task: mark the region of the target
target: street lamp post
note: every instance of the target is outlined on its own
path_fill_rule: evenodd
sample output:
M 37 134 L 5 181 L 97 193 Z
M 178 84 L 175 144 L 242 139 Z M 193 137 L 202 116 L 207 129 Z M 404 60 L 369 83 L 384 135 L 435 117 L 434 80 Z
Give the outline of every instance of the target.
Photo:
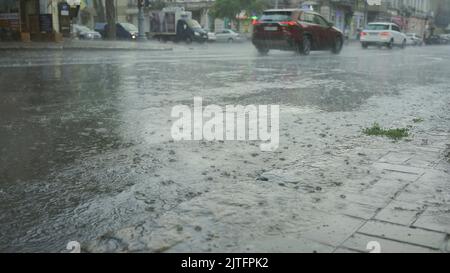
M 364 0 L 364 29 L 367 26 L 368 22 L 368 5 L 367 0 Z
M 81 4 L 81 0 L 67 0 L 67 4 L 71 7 L 77 7 L 78 11 L 76 16 L 78 16 L 78 12 Z M 74 18 L 70 17 L 70 38 L 74 38 L 72 37 L 73 29 L 73 19 Z
M 144 13 L 144 5 L 143 0 L 138 0 L 138 39 L 139 41 L 143 41 L 147 40 L 144 29 L 144 20 L 145 22 Z

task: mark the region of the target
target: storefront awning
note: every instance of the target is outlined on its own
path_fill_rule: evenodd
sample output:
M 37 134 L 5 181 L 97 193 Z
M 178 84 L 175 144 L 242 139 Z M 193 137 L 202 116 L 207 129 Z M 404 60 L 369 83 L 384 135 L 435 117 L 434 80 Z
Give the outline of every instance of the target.
M 302 2 L 302 5 L 314 6 L 319 4 L 315 1 L 306 1 Z

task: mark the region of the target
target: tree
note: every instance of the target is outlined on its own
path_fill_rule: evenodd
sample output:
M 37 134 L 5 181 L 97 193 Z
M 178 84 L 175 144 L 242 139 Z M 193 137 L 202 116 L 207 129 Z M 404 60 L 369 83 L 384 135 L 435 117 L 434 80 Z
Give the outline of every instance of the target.
M 450 22 L 450 1 L 446 0 L 439 0 L 437 4 L 437 10 L 435 16 L 435 25 L 440 28 L 446 28 L 449 26 Z
M 103 1 L 99 0 L 94 0 L 93 4 L 96 11 L 96 19 L 100 22 L 105 22 L 105 14 L 104 10 Z
M 241 0 L 216 0 L 212 8 L 212 16 L 218 18 L 228 18 L 234 20 L 236 16 L 242 9 L 240 4 Z
M 161 0 L 156 0 L 154 1 L 149 1 L 149 5 L 146 5 L 152 10 L 161 10 L 167 6 L 165 1 Z
M 216 0 L 212 8 L 212 16 L 216 18 L 227 18 L 233 21 L 236 21 L 236 16 L 242 11 L 246 11 L 248 14 L 254 12 L 258 13 L 265 9 L 268 5 L 268 0 Z
M 116 39 L 116 16 L 115 11 L 114 0 L 105 0 L 106 12 L 106 18 L 108 26 L 106 34 L 108 39 L 112 40 Z
M 255 12 L 259 13 L 261 12 L 269 6 L 269 4 L 268 0 L 244 0 L 245 4 L 244 5 L 244 9 L 242 10 L 246 10 L 248 12 Z

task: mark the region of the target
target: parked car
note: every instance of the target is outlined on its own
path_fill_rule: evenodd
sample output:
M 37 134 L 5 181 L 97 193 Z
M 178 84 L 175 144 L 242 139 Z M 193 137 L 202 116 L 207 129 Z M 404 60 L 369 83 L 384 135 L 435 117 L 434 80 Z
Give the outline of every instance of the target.
M 450 38 L 449 40 L 446 36 L 440 35 L 432 35 L 425 39 L 425 44 L 428 45 L 442 45 L 449 44 L 450 42 Z
M 138 29 L 137 27 L 130 23 L 116 23 L 116 39 L 129 40 L 133 40 L 137 39 L 138 35 Z M 94 29 L 102 35 L 102 37 L 106 38 L 107 37 L 108 29 L 108 24 L 104 23 L 96 23 Z
M 439 35 L 440 41 L 441 39 L 441 44 L 450 44 L 450 36 L 447 34 L 443 34 Z
M 423 44 L 423 38 L 414 33 L 408 33 L 406 34 L 407 38 L 407 45 L 418 46 L 422 46 Z
M 227 42 L 231 43 L 235 42 L 239 42 L 243 40 L 241 35 L 233 30 L 229 29 L 225 29 L 223 30 L 215 33 L 216 38 L 217 42 Z
M 72 32 L 74 36 L 80 39 L 87 40 L 101 39 L 102 37 L 102 35 L 98 32 L 90 29 L 86 26 L 75 24 L 74 24 L 72 28 Z
M 137 39 L 138 35 L 138 28 L 134 25 L 130 23 L 117 23 L 116 26 L 116 38 L 118 39 L 133 40 Z M 106 24 L 105 29 L 107 32 L 108 25 L 107 26 Z
M 334 54 L 339 54 L 343 46 L 344 38 L 343 34 L 340 30 L 336 28 L 319 14 L 311 11 L 298 9 L 273 9 L 264 11 L 260 19 L 254 22 L 252 42 L 257 49 L 261 54 L 267 54 L 271 49 L 288 50 L 294 50 L 303 55 L 309 55 L 311 50 L 331 50 Z
M 192 40 L 190 41 L 195 41 L 201 43 L 207 42 L 208 40 L 208 35 L 207 31 L 205 31 L 197 21 L 193 19 L 189 19 L 191 20 L 183 20 L 178 22 L 178 25 L 184 25 L 183 29 L 185 30 L 185 35 L 188 35 L 188 42 L 187 40 L 188 43 L 190 38 Z
M 94 31 L 95 31 L 101 34 L 101 35 L 104 39 L 106 37 L 105 34 L 105 29 L 106 23 L 98 22 L 96 23 L 95 23 L 94 27 Z
M 207 42 L 216 42 L 217 38 L 214 32 L 212 32 L 207 29 L 204 30 L 207 32 Z
M 189 44 L 195 41 L 201 43 L 208 41 L 208 34 L 196 20 L 192 19 L 192 12 L 183 10 L 185 8 L 178 8 L 168 7 L 161 10 L 154 10 L 150 12 L 150 30 L 149 35 L 154 38 L 163 42 L 170 41 L 178 42 L 183 41 Z
M 378 22 L 376 23 L 371 23 L 361 32 L 361 36 L 360 40 L 363 48 L 367 48 L 372 45 L 380 46 L 385 46 L 391 50 L 394 46 L 398 46 L 402 48 L 405 48 L 408 39 L 406 35 L 401 32 L 400 28 L 397 24 L 393 23 L 385 22 Z

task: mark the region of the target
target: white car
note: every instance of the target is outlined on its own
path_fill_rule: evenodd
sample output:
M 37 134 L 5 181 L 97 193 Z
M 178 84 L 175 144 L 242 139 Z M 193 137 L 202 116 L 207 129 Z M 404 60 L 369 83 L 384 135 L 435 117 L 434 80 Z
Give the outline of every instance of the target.
M 423 45 L 423 39 L 416 34 L 414 33 L 408 33 L 406 34 L 407 38 L 407 45 L 418 46 L 419 46 Z
M 394 23 L 389 23 L 380 22 L 376 23 L 370 23 L 361 33 L 360 41 L 363 48 L 366 48 L 371 45 L 375 45 L 380 47 L 385 46 L 391 50 L 394 46 L 398 46 L 402 48 L 406 47 L 408 37 L 403 33 L 402 33 L 399 26 Z
M 208 30 L 210 29 L 204 29 L 207 33 L 208 40 L 206 41 L 211 42 L 215 42 L 217 38 L 216 37 L 215 33 L 210 31 Z
M 72 35 L 80 39 L 87 40 L 101 39 L 102 37 L 100 33 L 96 31 L 92 30 L 87 27 L 82 25 L 74 24 L 72 27 Z
M 450 36 L 447 34 L 442 34 L 440 35 L 439 36 L 441 45 L 442 44 L 449 44 L 450 42 Z
M 226 42 L 230 43 L 235 42 L 239 42 L 243 40 L 240 34 L 230 29 L 225 29 L 223 30 L 215 33 L 217 43 L 218 42 Z

